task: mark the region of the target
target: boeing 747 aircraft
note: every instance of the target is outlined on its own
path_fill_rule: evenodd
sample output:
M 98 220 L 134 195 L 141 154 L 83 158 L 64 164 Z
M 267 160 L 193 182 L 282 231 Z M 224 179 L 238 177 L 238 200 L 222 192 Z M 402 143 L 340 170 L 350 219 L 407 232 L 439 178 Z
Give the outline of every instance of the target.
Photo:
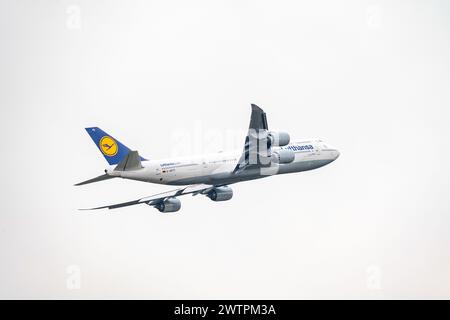
M 101 176 L 76 184 L 77 186 L 118 177 L 122 178 L 160 184 L 184 186 L 174 190 L 126 202 L 93 208 L 87 210 L 102 209 L 106 208 L 111 209 L 140 204 L 146 204 L 156 208 L 161 212 L 176 212 L 182 207 L 179 197 L 187 194 L 208 196 L 212 201 L 226 201 L 232 198 L 233 190 L 228 186 L 238 182 L 268 177 L 272 175 L 300 172 L 319 168 L 332 162 L 339 157 L 339 151 L 329 146 L 319 139 L 292 142 L 288 133 L 269 131 L 265 112 L 253 103 L 249 127 L 243 149 L 235 152 L 226 152 L 197 156 L 157 160 L 143 158 L 137 151 L 132 151 L 116 139 L 97 127 L 86 128 L 86 130 L 110 166 Z

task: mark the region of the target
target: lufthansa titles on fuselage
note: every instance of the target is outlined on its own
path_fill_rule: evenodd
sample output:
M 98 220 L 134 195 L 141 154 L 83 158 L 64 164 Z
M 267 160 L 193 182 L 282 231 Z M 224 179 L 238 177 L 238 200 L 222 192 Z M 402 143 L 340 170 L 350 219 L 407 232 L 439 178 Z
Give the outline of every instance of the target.
M 290 146 L 282 147 L 280 148 L 284 149 L 288 149 L 294 151 L 299 151 L 312 150 L 315 148 L 311 145 L 288 145 Z

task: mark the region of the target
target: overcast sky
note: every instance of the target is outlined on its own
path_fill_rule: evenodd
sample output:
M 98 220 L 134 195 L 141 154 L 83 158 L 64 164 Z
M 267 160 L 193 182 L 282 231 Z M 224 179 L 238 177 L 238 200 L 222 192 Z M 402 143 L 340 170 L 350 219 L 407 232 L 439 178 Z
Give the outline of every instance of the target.
M 450 5 L 448 1 L 82 1 L 0 1 L 0 123 L 2 158 L 0 217 L 0 298 L 175 298 L 179 299 L 426 298 L 450 298 L 450 151 L 449 147 L 450 67 Z M 266 110 L 270 128 L 288 131 L 294 140 L 319 137 L 342 152 L 338 160 L 322 169 L 233 185 L 233 200 L 216 204 L 205 197 L 184 197 L 180 213 L 164 215 L 145 205 L 111 211 L 79 212 L 77 208 L 121 202 L 174 188 L 117 179 L 76 188 L 73 184 L 100 174 L 107 164 L 83 128 L 97 125 L 150 160 L 180 154 L 209 152 L 242 147 L 252 102 Z

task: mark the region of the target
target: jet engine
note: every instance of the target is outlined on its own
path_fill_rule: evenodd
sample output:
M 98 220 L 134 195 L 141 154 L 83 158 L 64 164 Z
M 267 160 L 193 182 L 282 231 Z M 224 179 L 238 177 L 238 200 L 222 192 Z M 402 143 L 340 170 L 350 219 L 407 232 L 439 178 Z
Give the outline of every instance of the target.
M 284 132 L 275 132 L 271 131 L 268 135 L 268 138 L 270 142 L 271 146 L 284 146 L 289 144 L 290 140 L 290 136 L 288 133 Z
M 226 201 L 231 199 L 233 195 L 233 191 L 230 187 L 226 186 L 220 186 L 222 187 L 217 187 L 211 190 L 207 195 L 212 201 Z
M 285 164 L 293 162 L 295 158 L 295 152 L 289 149 L 280 149 L 278 150 L 272 151 L 272 155 L 271 158 L 272 162 L 281 164 Z
M 167 213 L 168 212 L 174 212 L 178 211 L 181 207 L 181 202 L 179 199 L 175 198 L 169 198 L 163 201 L 162 201 L 155 205 L 156 208 L 161 212 Z

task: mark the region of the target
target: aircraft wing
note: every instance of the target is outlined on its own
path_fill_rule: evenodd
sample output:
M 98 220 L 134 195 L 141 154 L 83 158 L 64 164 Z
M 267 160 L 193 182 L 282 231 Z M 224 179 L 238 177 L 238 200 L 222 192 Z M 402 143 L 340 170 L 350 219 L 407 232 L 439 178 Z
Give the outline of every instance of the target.
M 182 196 L 180 195 L 192 194 L 193 196 L 199 194 L 206 194 L 210 191 L 215 187 L 219 186 L 208 185 L 202 184 L 198 184 L 194 185 L 191 185 L 184 187 L 165 192 L 160 193 L 146 197 L 126 202 L 108 205 L 103 206 L 99 207 L 84 209 L 79 210 L 87 210 L 110 209 L 114 209 L 123 207 L 128 206 L 140 204 L 147 204 L 151 206 L 154 206 L 168 198 Z
M 248 132 L 245 141 L 243 152 L 233 172 L 233 173 L 238 174 L 244 170 L 251 168 L 258 168 L 270 165 L 270 158 L 271 154 L 270 147 L 270 141 L 268 137 L 268 127 L 266 113 L 261 108 L 254 104 L 251 105 L 252 111 Z

